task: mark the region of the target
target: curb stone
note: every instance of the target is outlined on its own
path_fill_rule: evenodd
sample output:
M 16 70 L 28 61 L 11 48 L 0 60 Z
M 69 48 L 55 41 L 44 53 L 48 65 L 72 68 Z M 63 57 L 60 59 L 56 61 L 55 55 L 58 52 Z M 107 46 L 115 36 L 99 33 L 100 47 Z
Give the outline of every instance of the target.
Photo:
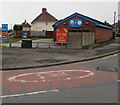
M 37 68 L 46 67 L 57 66 L 65 64 L 69 64 L 74 63 L 87 61 L 96 59 L 100 58 L 111 55 L 115 54 L 120 53 L 120 50 L 115 51 L 110 53 L 108 53 L 101 55 L 96 56 L 83 59 L 78 60 L 68 61 L 65 62 L 65 61 L 58 63 L 54 63 L 43 65 L 35 65 L 23 66 L 9 67 L 5 67 L 1 69 L 5 71 L 9 70 L 13 70 L 26 69 Z

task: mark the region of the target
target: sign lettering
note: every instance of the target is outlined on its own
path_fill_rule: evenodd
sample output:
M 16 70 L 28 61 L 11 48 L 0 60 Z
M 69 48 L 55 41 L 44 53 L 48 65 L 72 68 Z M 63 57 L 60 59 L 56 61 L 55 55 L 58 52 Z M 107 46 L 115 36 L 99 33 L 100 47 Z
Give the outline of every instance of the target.
M 68 43 L 68 29 L 63 28 L 59 28 L 57 29 L 56 30 L 56 42 L 59 43 Z

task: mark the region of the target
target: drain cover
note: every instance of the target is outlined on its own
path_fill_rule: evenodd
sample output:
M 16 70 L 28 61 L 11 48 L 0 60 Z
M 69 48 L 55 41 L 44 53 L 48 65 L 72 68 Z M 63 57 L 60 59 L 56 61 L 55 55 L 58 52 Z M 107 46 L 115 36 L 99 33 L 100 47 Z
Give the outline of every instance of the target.
M 105 71 L 114 72 L 118 72 L 118 68 L 116 67 L 106 67 L 102 66 L 98 66 L 97 65 L 96 70 Z

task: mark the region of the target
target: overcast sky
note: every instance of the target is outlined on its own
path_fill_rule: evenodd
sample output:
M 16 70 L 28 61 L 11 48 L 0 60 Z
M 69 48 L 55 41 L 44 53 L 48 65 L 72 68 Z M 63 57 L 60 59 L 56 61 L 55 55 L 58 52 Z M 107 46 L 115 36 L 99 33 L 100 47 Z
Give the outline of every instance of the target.
M 26 20 L 27 20 L 27 22 L 31 23 L 31 21 L 35 18 L 42 12 L 42 8 L 45 7 L 49 13 L 59 20 L 64 18 L 76 12 L 80 13 L 81 14 L 85 15 L 103 22 L 106 21 L 112 24 L 113 24 L 114 18 L 114 11 L 116 11 L 116 19 L 117 21 L 118 11 L 118 1 L 120 0 L 98 0 L 94 1 L 89 0 L 89 3 L 88 0 L 84 0 L 84 2 L 79 0 L 74 0 L 74 2 L 70 0 L 69 1 L 68 3 L 68 0 L 59 0 L 59 2 L 52 1 L 48 0 L 45 0 L 43 3 L 41 0 L 37 1 L 39 0 L 26 1 L 28 0 L 6 0 L 2 1 L 0 6 L 1 10 L 1 20 L 0 20 L 2 24 L 7 23 L 5 24 L 9 24 L 9 28 L 11 28 L 11 23 L 13 27 L 14 24 L 20 24 Z

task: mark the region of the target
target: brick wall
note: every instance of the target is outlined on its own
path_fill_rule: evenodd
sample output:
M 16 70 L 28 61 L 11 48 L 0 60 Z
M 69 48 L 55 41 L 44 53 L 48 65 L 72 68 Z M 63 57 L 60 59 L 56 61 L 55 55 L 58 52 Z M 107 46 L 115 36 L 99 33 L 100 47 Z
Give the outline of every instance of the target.
M 20 36 L 24 35 L 23 34 L 23 32 L 27 32 L 27 35 L 30 36 L 30 31 L 15 31 L 15 35 Z
M 53 38 L 53 31 L 45 31 L 45 36 L 48 37 Z
M 68 28 L 68 30 L 86 30 L 95 31 L 95 29 L 96 27 L 94 23 L 90 22 L 89 21 L 84 19 L 77 16 L 76 16 L 74 17 L 73 17 L 68 20 L 67 20 L 64 22 L 60 24 L 59 24 L 58 28 Z M 83 26 L 79 28 L 75 28 L 69 27 L 69 21 L 72 19 L 76 19 L 74 18 L 83 19 Z
M 23 32 L 21 31 L 15 31 L 15 35 L 18 36 L 22 36 L 23 34 Z
M 113 38 L 113 34 L 112 30 L 100 27 L 96 27 L 96 34 L 95 39 L 96 43 L 99 43 L 111 40 Z

